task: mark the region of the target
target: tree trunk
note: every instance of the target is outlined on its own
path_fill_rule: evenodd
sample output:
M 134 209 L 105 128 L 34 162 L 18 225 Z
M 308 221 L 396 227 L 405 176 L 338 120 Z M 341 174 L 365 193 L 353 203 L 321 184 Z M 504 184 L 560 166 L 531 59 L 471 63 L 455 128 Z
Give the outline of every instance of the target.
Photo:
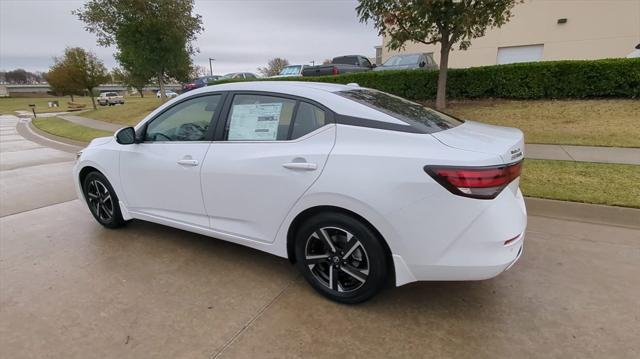
M 74 95 L 72 94 L 70 94 L 71 102 L 74 102 Z
M 95 110 L 97 110 L 97 108 L 94 96 L 93 95 L 92 89 L 90 88 L 88 88 L 89 95 L 91 99 L 94 111 Z
M 439 71 L 437 88 L 436 105 L 436 109 L 440 110 L 444 110 L 446 107 L 446 90 L 448 66 L 448 59 L 450 51 L 450 47 L 448 43 L 441 43 L 440 60 L 440 66 Z
M 141 98 L 144 98 L 143 91 L 142 92 L 143 88 L 139 88 L 137 89 Z
M 163 78 L 163 72 L 160 72 L 158 75 L 158 80 L 159 88 L 161 95 L 161 99 L 163 102 L 167 100 Z

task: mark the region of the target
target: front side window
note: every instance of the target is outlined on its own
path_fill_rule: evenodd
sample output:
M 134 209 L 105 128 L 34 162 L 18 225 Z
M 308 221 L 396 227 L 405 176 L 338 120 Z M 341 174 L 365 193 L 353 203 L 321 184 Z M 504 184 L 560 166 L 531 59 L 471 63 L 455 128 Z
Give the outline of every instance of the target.
M 187 100 L 176 105 L 164 112 L 149 123 L 145 133 L 145 142 L 171 141 L 204 141 L 208 129 L 215 114 L 218 109 L 221 95 L 208 95 Z
M 335 92 L 339 95 L 384 113 L 411 125 L 421 130 L 426 133 L 433 133 L 452 128 L 464 123 L 462 121 L 448 115 L 423 106 L 419 104 L 380 91 L 369 89 L 356 89 L 352 90 Z
M 264 141 L 287 140 L 289 128 L 293 117 L 296 101 L 288 99 L 271 96 L 255 95 L 235 95 L 231 107 L 227 127 L 227 139 L 230 141 Z

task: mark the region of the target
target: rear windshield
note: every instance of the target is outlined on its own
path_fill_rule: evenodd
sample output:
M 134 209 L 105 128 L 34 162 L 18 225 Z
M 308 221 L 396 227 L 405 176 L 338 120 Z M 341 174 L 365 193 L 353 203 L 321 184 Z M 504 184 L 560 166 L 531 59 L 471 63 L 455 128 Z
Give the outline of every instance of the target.
M 358 57 L 356 56 L 342 56 L 344 57 L 339 57 L 335 58 L 332 60 L 332 64 L 341 64 L 354 65 L 358 65 Z
M 335 92 L 339 95 L 384 113 L 409 124 L 417 128 L 426 133 L 433 133 L 453 128 L 463 123 L 463 121 L 413 102 L 380 91 L 369 89 L 356 89 L 352 90 Z
M 399 55 L 393 56 L 386 61 L 383 65 L 384 66 L 394 66 L 411 65 L 416 64 L 419 62 L 420 56 L 419 54 L 414 54 L 410 55 Z

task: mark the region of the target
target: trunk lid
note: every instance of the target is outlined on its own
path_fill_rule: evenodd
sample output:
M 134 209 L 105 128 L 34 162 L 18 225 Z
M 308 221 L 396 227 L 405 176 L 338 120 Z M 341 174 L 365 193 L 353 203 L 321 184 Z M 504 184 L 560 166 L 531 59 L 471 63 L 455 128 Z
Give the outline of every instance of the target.
M 466 120 L 464 123 L 454 128 L 431 134 L 442 143 L 450 147 L 464 150 L 497 155 L 501 157 L 505 164 L 508 163 L 518 162 L 524 158 L 524 137 L 522 131 L 518 129 L 485 124 L 473 121 Z

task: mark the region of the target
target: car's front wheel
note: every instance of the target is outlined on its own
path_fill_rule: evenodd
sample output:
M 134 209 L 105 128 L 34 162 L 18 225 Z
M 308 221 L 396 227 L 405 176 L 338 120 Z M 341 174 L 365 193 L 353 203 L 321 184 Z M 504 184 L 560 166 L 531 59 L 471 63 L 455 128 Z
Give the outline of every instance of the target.
M 380 291 L 387 283 L 389 258 L 381 239 L 369 226 L 354 217 L 341 213 L 322 213 L 307 220 L 297 232 L 295 247 L 297 265 L 313 288 L 323 295 L 338 302 L 352 304 L 368 300 Z
M 106 227 L 115 228 L 122 226 L 125 222 L 121 214 L 118 198 L 110 183 L 102 173 L 95 171 L 90 173 L 84 178 L 83 185 L 83 193 L 89 208 L 95 219 L 101 224 Z

